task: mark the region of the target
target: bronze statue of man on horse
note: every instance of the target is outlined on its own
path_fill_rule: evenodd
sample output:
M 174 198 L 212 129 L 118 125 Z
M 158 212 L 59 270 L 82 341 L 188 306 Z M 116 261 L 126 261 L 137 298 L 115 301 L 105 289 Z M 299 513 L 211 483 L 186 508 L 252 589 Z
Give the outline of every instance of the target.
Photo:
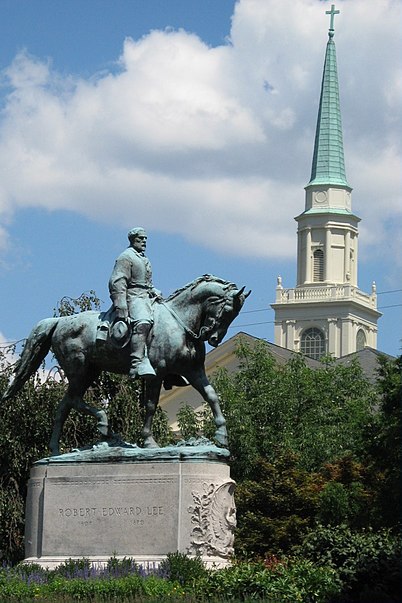
M 85 403 L 83 396 L 102 371 L 128 375 L 132 378 L 141 378 L 146 382 L 144 404 L 146 412 L 142 433 L 145 448 L 159 447 L 152 434 L 152 423 L 159 399 L 162 384 L 168 389 L 174 384 L 191 384 L 211 407 L 216 427 L 215 441 L 222 446 L 227 446 L 226 422 L 221 411 L 218 397 L 205 373 L 205 341 L 215 348 L 222 341 L 231 323 L 239 313 L 249 293 L 244 293 L 244 287 L 240 289 L 233 283 L 212 275 L 204 275 L 182 287 L 163 300 L 160 292 L 153 288 L 151 265 L 145 254 L 147 236 L 143 228 L 137 227 L 128 233 L 130 245 L 116 260 L 109 284 L 113 307 L 106 312 L 86 311 L 70 316 L 43 319 L 32 329 L 15 369 L 14 379 L 5 392 L 3 399 L 12 398 L 37 370 L 51 349 L 68 381 L 67 391 L 57 407 L 50 444 L 52 455 L 59 455 L 59 440 L 64 423 L 72 408 L 97 418 L 98 429 L 104 439 L 112 438 L 106 411 Z M 105 336 L 110 331 L 112 337 Z

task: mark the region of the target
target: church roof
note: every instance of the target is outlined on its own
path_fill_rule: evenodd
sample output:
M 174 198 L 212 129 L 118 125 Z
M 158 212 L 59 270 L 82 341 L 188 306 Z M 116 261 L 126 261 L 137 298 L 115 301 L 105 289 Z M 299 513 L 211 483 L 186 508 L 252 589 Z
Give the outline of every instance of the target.
M 331 27 L 326 50 L 316 131 L 311 177 L 308 186 L 317 185 L 336 185 L 350 187 L 346 179 L 340 106 L 336 54 L 335 44 L 333 38 L 334 34 L 333 23 L 333 15 L 340 11 L 336 11 L 331 16 Z
M 364 374 L 371 383 L 376 383 L 379 375 L 379 358 L 382 356 L 389 360 L 393 360 L 395 357 L 367 346 L 361 350 L 341 357 L 336 360 L 336 364 L 341 364 L 349 367 L 356 358 L 361 367 Z

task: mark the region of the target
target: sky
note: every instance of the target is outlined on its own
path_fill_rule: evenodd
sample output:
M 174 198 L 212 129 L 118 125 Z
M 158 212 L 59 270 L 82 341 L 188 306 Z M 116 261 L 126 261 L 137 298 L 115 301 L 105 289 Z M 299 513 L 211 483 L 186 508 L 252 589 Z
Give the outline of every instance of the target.
M 272 341 L 276 277 L 281 274 L 284 288 L 296 286 L 296 223 L 293 218 L 304 210 L 304 188 L 309 181 L 324 55 L 328 35 L 330 2 L 317 0 L 49 0 L 0 0 L 0 342 L 20 341 L 40 319 L 51 315 L 62 296 L 74 297 L 94 289 L 106 310 L 110 303 L 107 284 L 116 257 L 127 245 L 127 231 L 134 226 L 145 226 L 149 236 L 147 254 L 153 265 L 154 285 L 166 295 L 200 275 L 210 272 L 253 291 L 227 336 L 242 331 Z M 402 49 L 400 0 L 338 0 L 335 33 L 347 179 L 353 188 L 352 209 L 362 220 L 359 226 L 359 288 L 370 293 L 372 281 L 376 281 L 380 311 L 378 349 L 392 355 L 400 354 L 402 289 L 401 278 L 401 143 Z

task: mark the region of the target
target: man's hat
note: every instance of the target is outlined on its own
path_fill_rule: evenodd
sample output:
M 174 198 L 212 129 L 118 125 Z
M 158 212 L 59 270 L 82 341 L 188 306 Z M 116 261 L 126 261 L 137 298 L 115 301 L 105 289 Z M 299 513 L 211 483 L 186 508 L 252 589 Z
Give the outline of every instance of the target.
M 130 339 L 130 330 L 128 324 L 122 320 L 118 320 L 111 326 L 110 333 L 111 341 L 114 346 L 118 348 L 122 348 L 126 346 Z

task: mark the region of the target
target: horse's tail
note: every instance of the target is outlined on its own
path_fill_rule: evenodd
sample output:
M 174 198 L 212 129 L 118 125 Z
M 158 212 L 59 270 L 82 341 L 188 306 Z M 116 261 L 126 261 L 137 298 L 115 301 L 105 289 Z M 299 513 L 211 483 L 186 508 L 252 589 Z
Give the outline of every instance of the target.
M 37 371 L 50 349 L 51 345 L 52 336 L 58 322 L 59 318 L 49 318 L 41 321 L 34 327 L 27 340 L 20 358 L 14 370 L 14 379 L 5 392 L 2 397 L 3 401 L 13 397 L 18 393 L 28 379 L 32 375 Z

